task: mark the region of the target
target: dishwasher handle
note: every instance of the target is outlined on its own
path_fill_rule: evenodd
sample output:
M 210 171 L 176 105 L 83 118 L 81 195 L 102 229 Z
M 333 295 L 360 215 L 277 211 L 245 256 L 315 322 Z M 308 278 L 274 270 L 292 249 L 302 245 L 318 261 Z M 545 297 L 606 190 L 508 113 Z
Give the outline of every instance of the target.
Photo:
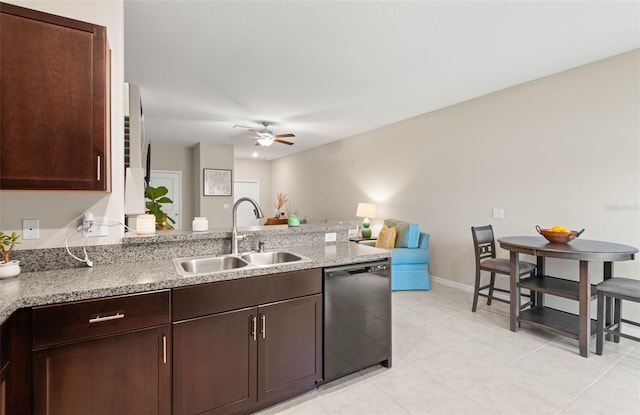
M 358 268 L 346 270 L 349 275 L 351 275 L 363 273 L 367 273 L 371 272 L 369 267 L 365 267 L 363 268 Z
M 371 263 L 373 264 L 351 265 L 341 267 L 329 268 L 325 269 L 325 278 L 340 277 L 359 274 L 366 273 L 372 273 L 386 271 L 390 269 L 389 261 L 383 261 L 385 262 Z

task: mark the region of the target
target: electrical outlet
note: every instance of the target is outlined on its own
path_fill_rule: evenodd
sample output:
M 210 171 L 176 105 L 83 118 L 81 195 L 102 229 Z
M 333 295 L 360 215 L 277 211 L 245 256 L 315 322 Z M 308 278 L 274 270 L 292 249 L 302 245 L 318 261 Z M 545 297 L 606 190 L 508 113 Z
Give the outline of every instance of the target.
M 336 233 L 334 232 L 330 233 L 325 233 L 325 241 L 326 243 L 331 242 L 336 242 L 337 238 Z
M 108 232 L 107 217 L 95 217 L 91 222 L 85 222 L 83 230 L 83 237 L 95 237 L 108 236 Z
M 39 219 L 23 219 L 23 231 L 22 238 L 26 240 L 39 239 Z
M 492 215 L 494 219 L 503 219 L 504 217 L 504 209 L 500 208 L 493 208 L 493 213 Z

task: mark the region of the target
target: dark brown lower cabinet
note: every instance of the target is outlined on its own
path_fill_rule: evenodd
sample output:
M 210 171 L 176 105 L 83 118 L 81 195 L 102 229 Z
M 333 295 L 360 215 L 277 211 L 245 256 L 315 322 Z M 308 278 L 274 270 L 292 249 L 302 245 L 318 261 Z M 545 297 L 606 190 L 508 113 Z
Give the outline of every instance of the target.
M 256 308 L 250 308 L 203 317 L 174 324 L 173 329 L 174 356 L 173 365 L 173 384 L 174 414 L 233 413 L 251 407 L 256 401 L 257 391 L 255 387 L 256 377 L 257 347 L 251 335 L 253 319 L 256 315 Z
M 167 345 L 169 326 L 165 326 L 48 348 L 35 352 L 33 357 L 34 379 L 34 414 L 90 414 L 94 415 L 133 414 L 170 414 L 170 370 Z
M 60 415 L 169 414 L 171 410 L 171 351 L 170 292 L 165 290 L 149 293 L 128 295 L 35 307 L 32 314 L 33 324 L 33 351 L 32 356 L 33 378 L 33 415 Z
M 267 275 L 144 293 L 41 306 L 17 310 L 0 328 L 0 415 L 157 414 L 248 414 L 313 389 L 322 376 L 322 327 L 323 323 L 322 274 L 320 268 Z
M 0 326 L 0 415 L 19 415 L 31 413 L 31 314 L 29 309 L 18 309 Z
M 274 403 L 299 394 L 309 389 L 308 385 L 313 385 L 321 377 L 322 335 L 322 294 L 305 297 L 262 306 L 258 308 L 259 322 L 258 355 L 258 400 L 266 404 Z
M 9 363 L 9 355 L 7 351 L 8 341 L 7 343 L 8 337 L 7 330 L 4 323 L 0 327 L 0 415 L 7 415 L 7 378 Z
M 216 313 L 174 322 L 172 331 L 173 341 L 173 411 L 174 415 L 249 413 L 287 399 L 314 388 L 315 382 L 322 377 L 322 294 L 314 294 Z M 243 290 L 252 279 L 248 278 L 241 282 L 211 284 L 204 292 L 192 287 L 180 292 L 174 291 L 174 310 L 183 303 L 195 304 L 220 289 L 229 294 Z M 321 274 L 307 274 L 309 280 L 291 290 L 320 292 Z M 272 298 L 282 296 L 282 292 L 265 293 L 259 290 L 253 292 L 257 297 Z M 291 274 L 280 277 L 288 281 L 294 281 L 299 275 Z M 241 302 L 252 295 L 244 291 Z
M 7 415 L 7 376 L 8 369 L 7 371 L 8 364 L 0 367 L 0 415 Z

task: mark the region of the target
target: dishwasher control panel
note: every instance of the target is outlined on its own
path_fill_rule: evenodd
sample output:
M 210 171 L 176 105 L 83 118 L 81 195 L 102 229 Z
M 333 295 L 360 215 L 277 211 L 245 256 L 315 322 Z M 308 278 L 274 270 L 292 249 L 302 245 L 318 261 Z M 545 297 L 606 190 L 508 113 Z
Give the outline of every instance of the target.
M 389 265 L 385 264 L 381 264 L 383 265 L 378 265 L 370 266 L 369 268 L 369 272 L 375 272 L 384 271 L 389 269 Z

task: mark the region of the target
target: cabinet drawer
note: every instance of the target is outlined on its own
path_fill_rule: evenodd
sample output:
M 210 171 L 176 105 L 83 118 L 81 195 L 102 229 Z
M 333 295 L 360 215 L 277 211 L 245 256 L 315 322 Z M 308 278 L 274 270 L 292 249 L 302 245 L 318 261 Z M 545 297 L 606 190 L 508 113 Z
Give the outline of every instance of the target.
M 175 288 L 172 295 L 172 312 L 174 321 L 186 319 L 279 301 L 309 295 L 322 293 L 322 272 L 320 268 L 306 270 L 297 271 L 218 282 L 189 287 Z
M 33 345 L 34 349 L 52 345 L 124 332 L 168 323 L 170 319 L 170 292 L 166 290 L 152 293 L 122 296 L 37 307 L 33 308 Z

